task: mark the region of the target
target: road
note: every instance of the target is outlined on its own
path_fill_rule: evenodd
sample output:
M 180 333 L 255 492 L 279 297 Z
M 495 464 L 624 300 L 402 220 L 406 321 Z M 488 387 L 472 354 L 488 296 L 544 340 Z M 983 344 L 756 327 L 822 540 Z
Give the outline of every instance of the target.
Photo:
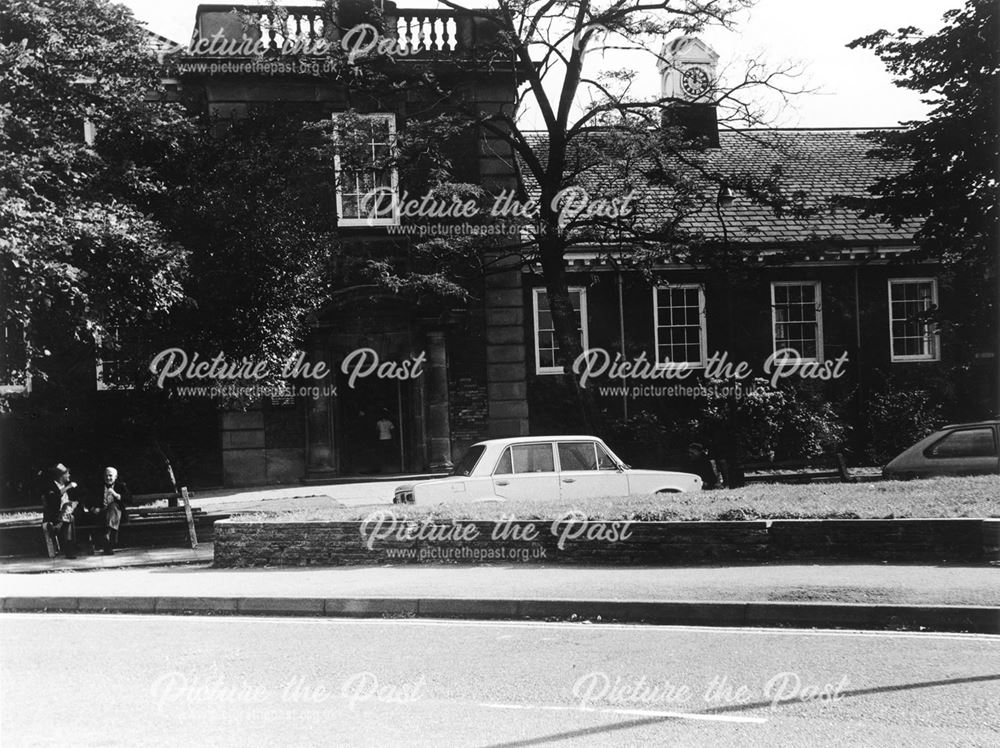
M 0 617 L 2 745 L 372 745 L 484 746 L 607 745 L 982 745 L 1000 745 L 1000 637 L 906 633 L 778 631 L 553 623 L 55 615 L 6 614 Z

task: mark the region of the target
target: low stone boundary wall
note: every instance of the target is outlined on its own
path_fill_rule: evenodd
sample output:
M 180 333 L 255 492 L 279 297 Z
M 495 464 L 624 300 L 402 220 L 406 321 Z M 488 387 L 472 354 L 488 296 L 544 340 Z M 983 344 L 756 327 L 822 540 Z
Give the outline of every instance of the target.
M 1000 520 L 966 519 L 830 520 L 785 520 L 733 522 L 602 522 L 571 518 L 552 521 L 452 521 L 402 520 L 388 512 L 364 522 L 252 522 L 228 520 L 215 522 L 215 563 L 216 567 L 321 566 L 397 563 L 651 565 L 829 560 L 866 562 L 875 561 L 938 563 L 943 562 L 981 563 L 1000 559 Z
M 118 548 L 155 548 L 186 547 L 190 543 L 186 522 L 182 519 L 170 524 L 123 524 L 118 536 Z M 45 557 L 46 553 L 40 522 L 36 520 L 12 525 L 0 526 L 0 557 Z M 220 514 L 196 516 L 196 533 L 200 543 L 212 542 L 215 524 Z M 220 516 L 228 517 L 228 513 Z

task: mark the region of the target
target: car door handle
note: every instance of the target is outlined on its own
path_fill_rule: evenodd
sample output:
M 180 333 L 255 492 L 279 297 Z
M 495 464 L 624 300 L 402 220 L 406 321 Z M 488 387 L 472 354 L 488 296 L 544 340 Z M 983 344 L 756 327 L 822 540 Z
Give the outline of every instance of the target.
M 563 482 L 568 483 L 574 483 L 575 481 L 575 479 L 571 478 L 565 478 L 564 477 Z
M 501 486 L 505 486 L 509 485 L 509 481 L 496 481 L 496 485 Z

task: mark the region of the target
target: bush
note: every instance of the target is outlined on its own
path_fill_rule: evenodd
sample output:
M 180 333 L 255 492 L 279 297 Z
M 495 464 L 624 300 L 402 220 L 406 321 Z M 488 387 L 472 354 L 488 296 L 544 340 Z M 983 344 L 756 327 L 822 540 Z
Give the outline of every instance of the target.
M 656 413 L 642 411 L 626 419 L 610 419 L 605 439 L 625 462 L 635 467 L 650 468 L 664 467 L 668 454 L 677 451 L 676 443 L 678 439 L 677 429 L 672 423 L 670 429 Z
M 844 441 L 847 429 L 834 406 L 812 391 L 789 386 L 773 387 L 765 380 L 760 379 L 746 385 L 743 396 L 738 399 L 737 434 L 743 454 L 747 456 L 767 456 L 776 459 L 804 459 L 837 450 Z M 677 408 L 643 411 L 626 419 L 610 420 L 607 437 L 626 462 L 643 467 L 669 466 L 670 458 L 683 455 L 689 442 L 696 441 L 706 444 L 712 457 L 721 457 L 730 437 L 729 403 L 721 383 L 712 383 L 706 388 L 707 394 L 678 404 Z
M 770 457 L 774 459 L 805 459 L 837 450 L 844 441 L 847 428 L 832 404 L 807 388 L 794 388 L 789 385 L 773 388 L 766 380 L 758 379 L 752 382 L 738 402 L 738 437 L 744 454 Z M 722 438 L 729 429 L 728 404 L 722 395 L 709 395 L 706 415 Z
M 942 407 L 938 399 L 925 389 L 899 388 L 890 383 L 882 391 L 871 395 L 866 410 L 866 422 L 869 438 L 866 454 L 876 465 L 883 465 L 911 445 L 938 429 L 944 422 Z

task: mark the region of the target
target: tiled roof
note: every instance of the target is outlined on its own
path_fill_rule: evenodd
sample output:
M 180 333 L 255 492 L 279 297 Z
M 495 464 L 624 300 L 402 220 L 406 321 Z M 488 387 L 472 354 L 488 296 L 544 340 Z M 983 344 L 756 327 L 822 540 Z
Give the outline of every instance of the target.
M 161 35 L 147 29 L 146 34 L 148 47 L 152 53 L 161 59 L 166 56 L 175 54 L 185 49 L 185 45 L 181 44 Z
M 729 175 L 766 179 L 777 166 L 782 171 L 778 182 L 783 195 L 801 194 L 801 205 L 809 215 L 775 214 L 773 207 L 738 193 L 735 201 L 723 209 L 722 216 L 731 242 L 750 244 L 797 244 L 823 240 L 839 240 L 847 244 L 860 245 L 910 242 L 920 223 L 916 220 L 897 228 L 851 210 L 832 206 L 831 199 L 840 196 L 863 197 L 876 178 L 898 172 L 906 165 L 869 158 L 866 153 L 876 144 L 863 136 L 871 130 L 835 129 L 774 129 L 766 130 L 725 130 L 720 133 L 720 148 L 663 160 L 703 192 L 702 198 L 678 224 L 680 228 L 708 239 L 722 239 L 723 231 L 714 202 L 719 183 L 712 179 Z M 624 176 L 619 168 L 597 163 L 584 171 L 577 181 L 593 194 L 627 193 L 631 189 L 637 190 L 638 224 L 648 230 L 677 214 L 675 190 L 665 184 L 652 184 L 642 174 L 648 170 L 638 163 Z M 529 134 L 536 153 L 545 153 L 546 133 Z

